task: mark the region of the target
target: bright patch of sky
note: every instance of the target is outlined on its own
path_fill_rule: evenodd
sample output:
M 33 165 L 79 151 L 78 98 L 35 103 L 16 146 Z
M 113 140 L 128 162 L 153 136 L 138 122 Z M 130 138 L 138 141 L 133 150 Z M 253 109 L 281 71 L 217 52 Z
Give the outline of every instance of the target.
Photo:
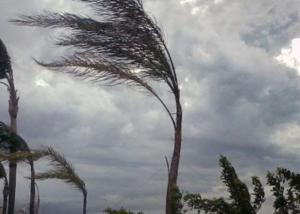
M 48 84 L 44 79 L 40 78 L 39 78 L 35 80 L 35 85 L 37 86 L 44 87 L 48 87 L 49 86 L 49 82 Z
M 224 0 L 214 0 L 214 4 L 220 4 L 224 3 Z
M 272 136 L 271 134 L 271 143 L 272 141 L 275 145 L 282 146 L 282 145 L 284 141 L 285 146 L 283 147 L 282 148 L 283 152 L 296 153 L 294 152 L 299 151 L 300 147 L 299 141 L 300 139 L 300 126 L 297 124 L 288 124 L 284 127 L 283 127 L 275 132 Z
M 191 3 L 189 4 L 194 3 L 198 0 L 181 0 L 180 3 L 180 4 L 184 4 Z
M 205 14 L 208 10 L 211 7 L 209 6 L 218 5 L 224 3 L 224 0 L 214 0 L 213 2 L 206 4 L 208 3 L 204 4 L 203 3 L 200 7 L 199 4 L 195 4 L 199 1 L 197 0 L 180 0 L 180 4 L 183 5 L 189 5 L 191 8 L 191 13 L 192 15 L 201 14 Z
M 296 38 L 292 40 L 290 45 L 288 47 L 284 48 L 281 49 L 281 51 L 280 55 L 279 55 L 274 58 L 279 62 L 289 67 L 297 70 L 300 75 L 300 38 Z

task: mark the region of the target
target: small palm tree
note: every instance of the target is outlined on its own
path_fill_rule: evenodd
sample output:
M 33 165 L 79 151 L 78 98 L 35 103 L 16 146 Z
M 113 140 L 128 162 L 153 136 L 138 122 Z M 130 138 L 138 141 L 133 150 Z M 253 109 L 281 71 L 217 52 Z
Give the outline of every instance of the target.
M 13 161 L 17 163 L 24 162 L 28 162 L 30 166 L 31 171 L 31 175 L 29 178 L 31 182 L 32 185 L 33 181 L 35 186 L 38 192 L 38 187 L 36 183 L 35 182 L 35 178 L 34 161 L 36 161 L 42 157 L 44 156 L 44 154 L 39 152 L 34 152 L 30 151 L 26 150 L 28 151 L 19 151 L 12 153 L 0 152 L 0 160 L 2 161 L 6 161 L 10 162 Z M 33 195 L 32 192 L 32 186 L 31 184 L 30 202 L 30 207 L 32 207 L 36 210 L 32 213 L 36 214 L 38 213 L 40 201 L 39 195 L 39 191 L 38 193 L 37 197 L 37 206 L 31 204 L 32 203 L 34 203 L 35 197 L 35 191 Z M 7 182 L 7 189 L 6 186 L 4 188 L 3 195 L 7 194 L 6 196 L 6 200 L 4 200 L 7 204 L 8 188 L 8 184 L 7 180 L 5 180 L 5 186 Z M 0 167 L 0 180 L 2 177 L 2 173 L 1 164 Z M 6 212 L 2 212 L 4 213 L 6 214 Z
M 71 163 L 66 160 L 64 156 L 55 151 L 53 148 L 49 147 L 49 148 L 45 150 L 41 150 L 40 153 L 42 153 L 50 159 L 52 167 L 54 168 L 46 172 L 36 174 L 35 177 L 37 180 L 56 179 L 62 180 L 67 183 L 74 187 L 82 192 L 83 196 L 83 214 L 86 214 L 87 198 L 87 192 L 86 188 L 85 183 L 78 175 L 75 171 Z
M 6 171 L 2 163 L 0 161 L 0 179 L 3 179 L 4 180 L 3 197 L 3 208 L 2 210 L 3 214 L 6 214 L 7 212 L 7 206 L 8 192 L 9 194 L 8 190 L 9 186 L 8 188 L 8 180 Z
M 21 16 L 19 19 L 11 21 L 20 25 L 35 26 L 50 28 L 61 28 L 71 33 L 62 35 L 57 44 L 60 46 L 70 47 L 75 51 L 70 55 L 64 56 L 60 59 L 51 63 L 37 62 L 41 65 L 52 69 L 69 73 L 79 78 L 92 80 L 97 82 L 101 81 L 111 85 L 119 84 L 123 83 L 132 86 L 139 87 L 144 89 L 158 99 L 170 117 L 174 130 L 174 149 L 168 175 L 168 182 L 166 202 L 166 214 L 173 214 L 171 203 L 171 190 L 177 186 L 178 171 L 180 158 L 182 137 L 182 109 L 180 101 L 180 89 L 174 64 L 161 31 L 155 22 L 145 11 L 141 0 L 79 0 L 91 6 L 101 18 L 97 20 L 89 17 L 67 13 L 62 13 L 46 12 L 40 15 L 26 16 Z M 157 92 L 153 87 L 153 82 L 162 82 L 168 87 L 174 98 L 175 108 L 176 113 L 172 114 L 170 109 L 161 98 Z
M 30 214 L 34 214 L 35 189 L 35 182 L 34 159 L 37 159 L 33 155 L 24 139 L 18 135 L 14 132 L 11 132 L 11 128 L 7 125 L 4 123 L 0 121 L 0 148 L 3 153 L 0 154 L 0 159 L 8 162 L 17 165 L 17 163 L 26 159 L 29 163 L 30 165 L 31 173 L 30 180 L 31 178 L 30 193 L 30 207 L 29 205 Z M 13 206 L 8 206 L 8 213 L 13 212 L 10 210 L 14 210 L 14 203 Z M 9 151 L 9 153 L 5 153 L 5 151 Z M 10 190 L 10 185 L 9 187 L 9 192 Z M 15 152 L 10 152 L 13 151 Z

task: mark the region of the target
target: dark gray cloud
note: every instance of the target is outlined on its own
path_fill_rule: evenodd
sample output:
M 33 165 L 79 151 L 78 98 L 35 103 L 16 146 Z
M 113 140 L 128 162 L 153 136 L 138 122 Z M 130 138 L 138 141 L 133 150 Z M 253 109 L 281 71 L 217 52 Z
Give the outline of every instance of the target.
M 146 0 L 145 7 L 157 20 L 163 30 L 177 67 L 182 86 L 184 111 L 184 137 L 180 181 L 181 188 L 190 191 L 200 191 L 211 196 L 222 194 L 223 188 L 219 181 L 218 156 L 222 154 L 227 155 L 236 167 L 242 178 L 249 182 L 250 176 L 255 174 L 263 177 L 267 170 L 280 166 L 296 169 L 300 161 L 296 154 L 299 147 L 300 80 L 296 71 L 279 64 L 274 58 L 291 40 L 299 35 L 299 2 L 294 0 L 280 1 L 240 1 L 236 0 L 194 1 L 154 1 Z M 98 213 L 108 206 L 117 207 L 124 206 L 134 210 L 143 210 L 147 213 L 163 213 L 166 178 L 166 169 L 163 156 L 171 154 L 173 137 L 171 124 L 167 116 L 154 98 L 128 88 L 119 86 L 114 88 L 86 84 L 63 75 L 57 75 L 34 64 L 31 57 L 45 59 L 52 58 L 63 52 L 52 46 L 54 34 L 45 30 L 12 26 L 7 20 L 14 17 L 19 13 L 37 12 L 46 9 L 73 11 L 87 14 L 87 8 L 73 1 L 1 0 L 0 5 L 1 17 L 0 21 L 1 31 L 0 36 L 7 45 L 13 61 L 19 93 L 21 97 L 20 105 L 19 131 L 33 148 L 43 145 L 51 145 L 65 154 L 86 181 L 89 192 L 89 213 Z M 58 182 L 40 182 L 40 188 L 43 213 L 80 213 L 81 198 L 79 193 Z M 20 171 L 18 186 L 18 199 L 22 208 L 28 195 L 27 181 L 21 178 L 27 174 L 25 164 Z M 1 104 L 0 109 L 1 120 L 8 121 L 5 89 L 0 91 Z M 158 86 L 163 96 L 172 104 L 172 100 L 162 86 Z M 261 213 L 269 213 L 270 207 L 266 206 Z M 46 163 L 41 163 L 37 169 L 42 169 Z

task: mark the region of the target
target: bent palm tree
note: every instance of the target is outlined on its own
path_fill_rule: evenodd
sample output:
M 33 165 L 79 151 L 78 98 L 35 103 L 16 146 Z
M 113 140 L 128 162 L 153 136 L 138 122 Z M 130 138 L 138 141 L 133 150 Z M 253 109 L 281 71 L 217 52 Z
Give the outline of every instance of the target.
M 34 176 L 35 176 L 34 167 L 34 159 L 38 158 L 37 157 L 37 156 L 34 157 L 27 144 L 20 136 L 13 132 L 11 132 L 11 128 L 7 125 L 4 123 L 0 121 L 0 148 L 3 152 L 4 153 L 0 153 L 0 160 L 3 161 L 8 161 L 9 163 L 13 163 L 17 166 L 17 163 L 21 161 L 28 160 L 30 165 L 31 170 L 31 174 L 30 179 L 31 179 L 30 192 L 30 204 L 29 211 L 30 209 L 30 214 L 34 214 L 35 187 L 34 185 L 35 181 Z M 9 204 L 8 209 L 8 213 L 12 212 L 13 214 L 14 212 L 14 202 L 13 204 Z M 8 154 L 3 151 L 9 151 L 9 154 Z M 9 195 L 10 193 L 10 189 L 11 187 L 9 185 Z M 15 152 L 10 152 L 13 151 Z
M 67 13 L 60 13 L 46 12 L 40 15 L 26 16 L 21 16 L 19 19 L 11 21 L 20 25 L 37 26 L 48 28 L 60 28 L 71 30 L 69 34 L 61 37 L 56 45 L 70 47 L 75 49 L 74 53 L 50 63 L 38 62 L 41 65 L 56 70 L 62 71 L 73 75 L 82 79 L 87 79 L 95 81 L 103 81 L 108 84 L 113 85 L 123 83 L 132 86 L 143 88 L 158 99 L 170 117 L 175 132 L 174 141 L 174 148 L 170 167 L 168 175 L 168 184 L 166 202 L 166 213 L 169 214 L 173 213 L 171 209 L 171 189 L 177 186 L 177 181 L 182 139 L 182 109 L 180 101 L 180 91 L 174 64 L 160 29 L 144 10 L 141 0 L 78 0 L 86 3 L 94 9 L 101 18 L 102 22 L 87 16 L 83 16 Z M 176 108 L 176 115 L 172 114 L 170 109 L 161 98 L 156 91 L 150 84 L 154 81 L 163 82 L 168 86 L 174 97 Z
M 56 179 L 62 180 L 67 183 L 74 187 L 82 192 L 83 196 L 83 214 L 86 214 L 87 196 L 87 192 L 84 181 L 77 175 L 71 163 L 68 162 L 64 157 L 64 156 L 55 151 L 53 148 L 49 147 L 47 150 L 43 150 L 39 153 L 43 153 L 46 157 L 47 156 L 51 162 L 51 165 L 55 168 L 43 173 L 38 173 L 34 176 L 37 180 Z

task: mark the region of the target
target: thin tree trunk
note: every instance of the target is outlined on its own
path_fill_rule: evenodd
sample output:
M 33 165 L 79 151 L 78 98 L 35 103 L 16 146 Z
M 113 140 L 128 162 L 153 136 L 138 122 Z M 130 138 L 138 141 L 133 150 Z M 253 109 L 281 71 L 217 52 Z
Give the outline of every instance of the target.
M 84 198 L 83 203 L 83 214 L 86 214 L 87 200 L 87 195 L 86 191 L 83 195 Z
M 14 214 L 15 203 L 15 199 L 16 183 L 16 178 L 17 164 L 11 161 L 9 164 L 9 197 L 8 210 L 8 214 Z
M 29 213 L 31 214 L 35 214 L 35 176 L 34 163 L 32 159 L 28 160 L 30 161 L 31 174 L 30 181 L 31 182 L 30 187 L 30 202 Z
M 15 89 L 13 75 L 11 71 L 8 81 L 9 81 L 9 94 L 10 92 L 9 101 L 9 111 L 11 126 L 11 132 L 13 133 L 17 133 L 17 125 L 18 105 L 18 101 L 17 92 Z M 9 197 L 8 210 L 8 214 L 14 214 L 15 202 L 16 183 L 17 171 L 17 163 L 13 161 L 9 161 Z M 14 149 L 11 149 L 11 153 L 15 153 Z
M 37 184 L 35 181 L 35 184 L 37 192 L 37 204 L 35 208 L 36 209 L 35 214 L 38 214 L 39 212 L 40 202 L 40 198 L 39 189 Z
M 3 192 L 3 214 L 6 214 L 7 212 L 7 206 L 8 196 L 9 192 L 8 192 L 9 190 L 7 178 L 5 178 L 5 182 Z
M 180 100 L 179 91 L 177 96 L 176 97 L 176 124 L 175 131 L 174 144 L 174 148 L 170 167 L 170 171 L 168 177 L 167 193 L 166 198 L 166 214 L 175 214 L 176 211 L 174 205 L 173 207 L 174 202 L 172 200 L 172 194 L 174 189 L 177 188 L 177 182 L 179 165 L 181 149 L 182 137 L 182 108 L 180 102 Z

